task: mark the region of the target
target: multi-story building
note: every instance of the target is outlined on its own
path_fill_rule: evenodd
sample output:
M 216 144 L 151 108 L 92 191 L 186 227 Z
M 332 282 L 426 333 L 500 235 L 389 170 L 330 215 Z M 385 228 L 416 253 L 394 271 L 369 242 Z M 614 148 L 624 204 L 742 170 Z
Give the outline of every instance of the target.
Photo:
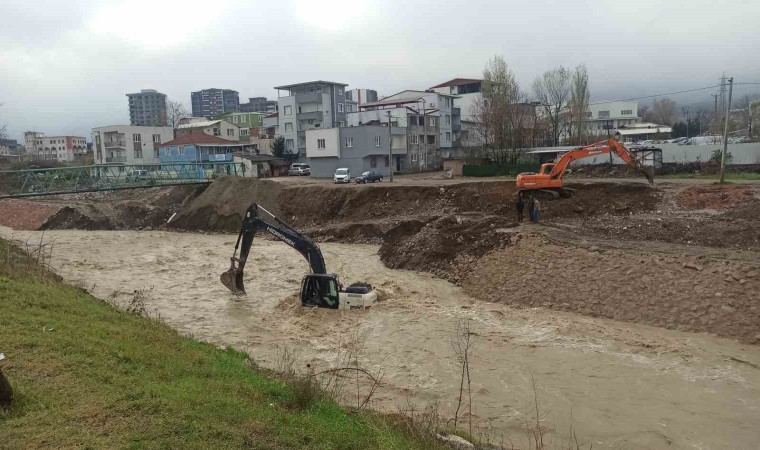
M 18 148 L 18 143 L 16 140 L 8 139 L 0 139 L 0 155 L 5 156 L 15 154 Z
M 179 125 L 176 131 L 176 137 L 192 134 L 206 134 L 212 136 L 218 137 L 225 140 L 239 142 L 241 130 L 238 126 L 231 123 L 226 120 L 217 119 L 208 121 L 195 121 L 185 124 Z
M 239 140 L 248 142 L 254 134 L 257 134 L 259 129 L 262 128 L 262 122 L 263 118 L 267 114 L 256 112 L 234 112 L 232 113 L 226 113 L 219 116 L 216 119 L 224 120 L 238 127 L 239 127 Z
M 360 175 L 364 171 L 373 170 L 389 176 L 391 163 L 394 167 L 394 172 L 402 170 L 403 162 L 407 152 L 405 147 L 393 145 L 392 151 L 393 161 L 389 160 L 389 127 L 380 125 L 316 129 L 305 130 L 306 140 L 306 156 L 311 167 L 311 175 L 315 177 L 332 177 L 337 168 L 349 168 L 352 177 Z M 403 136 L 403 130 L 395 129 L 394 141 L 397 136 Z
M 377 92 L 375 90 L 367 89 L 360 89 L 357 88 L 346 91 L 346 112 L 349 113 L 358 111 L 358 106 L 364 103 L 377 102 L 378 98 Z
M 625 126 L 629 126 L 638 123 L 642 120 L 638 115 L 638 101 L 598 101 L 589 103 L 589 108 L 587 122 L 591 134 L 598 136 L 607 136 L 609 130 L 610 135 L 614 134 L 614 130 Z
M 170 127 L 156 127 L 121 125 L 92 128 L 92 136 L 94 152 L 94 160 L 96 164 L 124 164 L 128 165 L 153 164 L 159 164 L 159 144 L 174 139 L 174 130 Z
M 43 160 L 53 160 L 61 162 L 84 161 L 88 159 L 87 154 L 88 152 L 86 138 L 78 136 L 47 136 L 43 133 L 39 132 L 25 132 L 25 140 L 27 144 L 27 151 L 32 157 Z
M 276 100 L 269 100 L 265 97 L 254 97 L 249 99 L 249 103 L 240 103 L 239 107 L 239 111 L 244 112 L 250 112 L 273 113 L 277 111 L 277 107 L 278 103 Z
M 145 89 L 138 93 L 127 94 L 129 106 L 130 124 L 134 126 L 167 126 L 167 104 L 166 102 L 167 96 L 152 89 Z
M 429 88 L 429 91 L 456 96 L 455 102 L 455 106 L 460 108 L 462 120 L 473 121 L 476 115 L 475 107 L 483 97 L 483 93 L 486 89 L 487 84 L 486 80 L 476 79 L 456 78 Z
M 326 81 L 315 81 L 274 87 L 278 90 L 278 109 L 279 125 L 278 134 L 284 137 L 287 148 L 298 154 L 300 159 L 305 157 L 306 143 L 305 130 L 317 128 L 331 128 L 344 126 L 346 122 L 345 99 L 345 92 L 346 84 Z M 286 91 L 287 96 L 279 96 L 279 91 Z
M 237 91 L 226 89 L 211 88 L 191 93 L 192 115 L 195 117 L 204 117 L 211 119 L 227 112 L 235 112 L 239 111 L 239 95 Z

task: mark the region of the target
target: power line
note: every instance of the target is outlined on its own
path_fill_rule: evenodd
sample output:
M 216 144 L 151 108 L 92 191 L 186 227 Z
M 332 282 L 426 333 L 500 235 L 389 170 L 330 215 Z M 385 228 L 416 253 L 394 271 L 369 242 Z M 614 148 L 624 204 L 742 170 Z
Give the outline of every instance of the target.
M 671 92 L 638 97 L 629 98 L 625 99 L 611 100 L 590 102 L 590 104 L 599 104 L 612 103 L 622 101 L 630 101 L 644 99 L 680 94 L 713 89 L 722 86 L 719 84 L 715 85 L 699 88 Z

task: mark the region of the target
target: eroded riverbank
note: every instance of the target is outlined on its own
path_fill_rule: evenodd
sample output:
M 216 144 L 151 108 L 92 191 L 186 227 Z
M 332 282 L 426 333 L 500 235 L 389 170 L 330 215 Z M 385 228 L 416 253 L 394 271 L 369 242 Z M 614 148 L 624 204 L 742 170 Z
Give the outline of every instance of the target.
M 329 270 L 340 274 L 343 282 L 369 281 L 382 290 L 384 302 L 367 312 L 347 311 L 302 310 L 293 296 L 308 264 L 283 243 L 256 240 L 246 274 L 248 297 L 239 299 L 230 295 L 218 281 L 218 274 L 227 267 L 235 236 L 186 233 L 122 231 L 46 231 L 44 241 L 53 242 L 52 266 L 68 281 L 90 290 L 94 295 L 124 304 L 136 290 L 146 290 L 146 306 L 175 328 L 200 339 L 245 350 L 263 366 L 275 366 L 278 347 L 297 349 L 303 361 L 322 367 L 332 364 L 336 349 L 358 331 L 367 345 L 362 359 L 368 369 L 383 373 L 386 385 L 377 392 L 375 407 L 393 410 L 410 398 L 419 405 L 438 400 L 450 411 L 459 388 L 459 371 L 450 343 L 457 320 L 470 317 L 478 338 L 472 365 L 475 417 L 481 425 L 488 423 L 518 438 L 532 412 L 531 374 L 536 380 L 541 409 L 547 412 L 546 423 L 561 432 L 569 428 L 570 409 L 577 434 L 597 448 L 753 448 L 760 437 L 756 424 L 760 422 L 760 348 L 706 335 L 679 332 L 541 309 L 519 309 L 500 304 L 476 301 L 458 287 L 425 274 L 388 269 L 380 262 L 375 245 L 322 244 Z M 38 232 L 15 232 L 2 227 L 0 237 L 24 240 L 29 236 L 40 237 Z

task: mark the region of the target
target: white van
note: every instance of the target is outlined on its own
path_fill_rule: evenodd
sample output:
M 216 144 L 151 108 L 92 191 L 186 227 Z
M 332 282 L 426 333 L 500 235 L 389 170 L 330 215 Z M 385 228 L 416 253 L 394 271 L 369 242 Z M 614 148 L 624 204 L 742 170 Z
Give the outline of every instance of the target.
M 335 173 L 334 176 L 334 183 L 350 183 L 351 180 L 350 171 L 348 168 L 338 168 Z

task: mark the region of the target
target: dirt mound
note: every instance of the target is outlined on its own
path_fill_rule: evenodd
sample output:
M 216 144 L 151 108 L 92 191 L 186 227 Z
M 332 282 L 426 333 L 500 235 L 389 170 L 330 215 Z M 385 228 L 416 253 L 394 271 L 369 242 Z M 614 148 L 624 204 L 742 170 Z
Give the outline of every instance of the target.
M 0 201 L 0 225 L 9 227 L 18 230 L 37 230 L 48 218 L 56 213 L 61 209 L 60 205 L 49 204 L 19 199 L 4 199 Z
M 752 200 L 754 196 L 752 186 L 742 185 L 700 185 L 686 188 L 679 192 L 676 198 L 676 202 L 680 207 L 688 209 L 715 209 L 717 210 L 738 205 Z
M 171 227 L 188 230 L 219 231 L 233 232 L 238 231 L 242 223 L 242 217 L 249 205 L 254 202 L 259 204 L 276 215 L 281 215 L 280 205 L 277 200 L 277 195 L 281 188 L 280 184 L 274 181 L 235 177 L 223 177 L 216 180 L 201 194 L 190 202 L 175 216 L 170 225 Z
M 741 262 L 687 258 L 677 255 L 657 255 L 601 249 L 595 251 L 552 243 L 541 236 L 522 234 L 514 237 L 505 249 L 492 252 L 473 262 L 472 270 L 461 282 L 467 291 L 484 300 L 531 307 L 538 306 L 573 311 L 578 313 L 689 331 L 706 331 L 719 335 L 737 338 L 744 342 L 760 344 L 760 303 L 755 293 L 760 292 L 760 266 Z
M 513 233 L 508 228 L 514 226 L 498 216 L 483 216 L 451 215 L 426 222 L 420 221 L 411 221 L 403 223 L 389 231 L 379 251 L 381 259 L 388 267 L 431 272 L 436 275 L 456 281 L 470 267 L 469 262 L 477 259 L 492 251 L 502 248 L 508 244 Z

